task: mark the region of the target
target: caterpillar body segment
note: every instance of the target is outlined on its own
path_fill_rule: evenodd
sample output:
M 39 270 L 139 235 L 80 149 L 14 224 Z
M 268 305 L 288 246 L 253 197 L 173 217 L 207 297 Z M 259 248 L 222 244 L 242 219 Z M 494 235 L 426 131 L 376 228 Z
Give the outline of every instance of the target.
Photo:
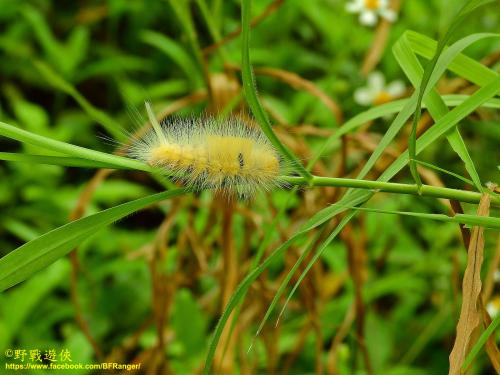
M 269 190 L 277 186 L 283 185 L 279 178 L 284 172 L 284 164 L 276 151 L 260 129 L 251 128 L 240 120 L 233 118 L 220 121 L 211 117 L 203 117 L 198 119 L 176 119 L 171 123 L 153 124 L 153 129 L 140 139 L 135 141 L 129 152 L 131 156 L 168 172 L 171 177 L 182 182 L 194 190 L 213 189 L 221 191 L 227 195 L 236 195 L 242 198 L 249 198 L 260 190 Z

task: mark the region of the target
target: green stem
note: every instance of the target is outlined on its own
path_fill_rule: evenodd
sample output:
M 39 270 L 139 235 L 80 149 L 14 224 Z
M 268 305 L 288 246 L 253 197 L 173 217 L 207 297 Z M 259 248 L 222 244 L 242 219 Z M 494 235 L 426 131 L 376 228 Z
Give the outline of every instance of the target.
M 250 61 L 249 47 L 250 35 L 250 14 L 251 0 L 242 0 L 242 74 L 243 86 L 246 99 L 251 110 L 265 135 L 280 153 L 288 160 L 289 160 L 297 172 L 307 181 L 312 180 L 312 175 L 306 169 L 292 152 L 283 144 L 280 141 L 273 131 L 269 120 L 257 96 L 254 77 Z
M 421 187 L 415 184 L 407 184 L 364 180 L 344 178 L 325 177 L 313 176 L 311 180 L 307 180 L 302 177 L 281 176 L 280 180 L 293 185 L 329 186 L 355 188 L 402 194 L 406 194 L 419 195 L 431 197 L 457 200 L 463 202 L 474 203 L 478 203 L 481 197 L 481 193 L 461 190 L 427 185 L 421 185 Z M 500 205 L 500 198 L 493 194 L 491 198 L 492 205 Z

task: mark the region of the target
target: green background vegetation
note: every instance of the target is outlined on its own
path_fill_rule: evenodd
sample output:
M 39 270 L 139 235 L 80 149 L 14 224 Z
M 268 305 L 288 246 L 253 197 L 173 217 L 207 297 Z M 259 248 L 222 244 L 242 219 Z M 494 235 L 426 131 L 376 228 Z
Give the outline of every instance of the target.
M 291 238 L 297 240 L 275 258 L 250 287 L 234 321 L 232 340 L 223 332 L 213 358 L 222 373 L 447 374 L 461 303 L 460 289 L 467 256 L 458 225 L 417 217 L 360 211 L 333 241 L 326 240 L 343 216 L 330 207 L 346 190 L 332 186 L 281 190 L 259 195 L 252 202 L 229 202 L 208 192 L 181 195 L 134 213 L 142 204 L 100 216 L 69 242 L 67 230 L 58 235 L 69 246 L 52 260 L 77 247 L 77 251 L 32 275 L 32 265 L 16 269 L 0 265 L 2 287 L 8 284 L 7 278 L 30 278 L 0 294 L 0 348 L 71 350 L 73 362 L 100 362 L 141 363 L 146 373 L 192 374 L 202 371 L 211 337 L 223 310 L 237 286 L 263 258 Z M 123 143 L 142 123 L 132 108 L 142 109 L 144 100 L 151 100 L 156 112 L 186 116 L 204 113 L 253 112 L 244 103 L 241 74 L 242 35 L 207 53 L 205 48 L 241 27 L 241 3 L 227 0 L 63 2 L 65 1 L 0 1 L 0 121 L 52 139 L 111 154 L 118 146 L 110 138 Z M 250 53 L 260 100 L 280 140 L 306 165 L 333 136 L 312 169 L 313 175 L 356 178 L 381 140 L 405 102 L 393 109 L 388 104 L 371 117 L 345 122 L 368 109 L 354 102 L 353 92 L 367 83 L 361 68 L 381 29 L 362 27 L 355 16 L 344 11 L 345 1 L 254 0 L 250 16 L 266 15 L 251 31 Z M 133 169 L 115 171 L 95 185 L 94 193 L 82 203 L 80 199 L 101 166 L 90 156 L 85 169 L 80 158 L 75 167 L 0 160 L 0 257 L 71 220 L 165 190 L 166 179 Z M 418 61 L 426 66 L 425 49 L 433 44 L 408 29 L 436 40 L 447 30 L 462 2 L 445 0 L 402 1 L 398 20 L 388 28 L 388 37 L 377 66 L 389 82 L 400 78 L 408 85 L 407 98 L 415 91 L 401 66 L 414 71 L 419 84 Z M 499 103 L 493 88 L 487 104 L 460 121 L 460 132 L 481 183 L 499 181 Z M 470 61 L 458 61 L 455 73 L 447 71 L 436 86 L 441 95 L 471 95 L 498 76 L 500 38 L 485 38 L 466 48 L 466 55 L 489 66 L 490 72 L 470 70 Z M 440 214 L 452 214 L 447 202 L 426 196 L 376 193 L 366 207 L 382 210 Z M 419 159 L 456 174 L 475 180 L 462 161 L 465 149 L 454 150 L 443 136 L 432 140 Z M 472 33 L 500 33 L 498 1 L 474 11 L 458 28 L 451 43 Z M 412 123 L 405 120 L 405 126 L 364 179 L 376 180 L 407 147 Z M 422 172 L 423 183 L 477 192 L 474 185 L 431 167 Z M 490 220 L 485 235 L 483 280 L 487 279 L 498 252 L 498 221 Z M 0 136 L 0 152 L 58 156 L 63 154 Z M 284 278 L 295 264 L 298 269 L 254 343 L 254 336 Z M 323 251 L 284 310 L 277 328 L 274 323 L 291 289 L 318 248 Z M 407 39 L 420 60 L 402 60 L 390 48 Z M 474 361 L 473 373 L 488 374 L 494 371 L 484 350 Z M 404 168 L 390 181 L 413 184 L 410 168 Z M 263 68 L 275 68 L 298 75 L 282 79 L 276 74 L 261 74 Z M 342 203 L 354 207 L 365 199 L 357 191 Z M 321 90 L 338 109 L 332 111 L 313 91 Z M 45 244 L 34 243 L 25 250 L 28 257 L 56 240 Z M 446 96 L 450 111 L 467 98 Z M 353 125 L 344 138 L 334 132 L 344 124 Z M 441 116 L 438 96 L 426 104 Z M 462 203 L 465 214 L 474 215 L 478 205 Z M 433 120 L 424 111 L 421 127 L 431 126 Z M 491 297 L 500 291 L 490 280 Z M 470 83 L 461 79 L 461 71 L 467 72 Z M 498 218 L 498 208 L 492 207 L 490 215 Z M 311 231 L 297 235 L 305 225 Z M 67 156 L 86 158 L 68 151 Z M 296 263 L 303 253 L 306 261 Z

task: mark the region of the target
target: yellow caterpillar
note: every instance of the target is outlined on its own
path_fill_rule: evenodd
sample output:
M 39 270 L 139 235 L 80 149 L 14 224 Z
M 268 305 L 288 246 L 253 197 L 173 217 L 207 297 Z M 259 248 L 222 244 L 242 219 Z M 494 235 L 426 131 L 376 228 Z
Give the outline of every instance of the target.
M 188 187 L 194 190 L 216 189 L 227 195 L 237 195 L 243 198 L 249 198 L 260 190 L 267 190 L 283 184 L 278 180 L 283 171 L 283 163 L 273 146 L 259 129 L 250 128 L 240 120 L 233 118 L 220 121 L 212 117 L 185 120 L 177 119 L 170 124 L 157 122 L 148 103 L 146 103 L 149 118 L 154 128 L 144 136 L 134 142 L 129 151 L 129 155 L 156 167 L 165 168 L 173 178 L 181 181 Z

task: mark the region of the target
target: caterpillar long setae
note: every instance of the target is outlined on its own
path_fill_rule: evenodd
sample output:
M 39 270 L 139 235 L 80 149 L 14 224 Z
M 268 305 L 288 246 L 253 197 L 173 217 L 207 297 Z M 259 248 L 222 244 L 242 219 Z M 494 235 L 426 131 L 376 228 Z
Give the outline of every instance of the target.
M 152 129 L 131 145 L 128 155 L 165 170 L 173 178 L 181 181 L 188 187 L 194 190 L 215 189 L 227 195 L 236 195 L 242 198 L 252 197 L 258 190 L 269 190 L 274 187 L 283 185 L 279 177 L 283 174 L 284 164 L 278 153 L 259 128 L 252 128 L 241 120 L 234 117 L 222 120 L 209 116 L 186 120 L 177 118 L 169 123 L 164 121 L 160 125 L 154 115 L 150 105 L 145 103 Z

